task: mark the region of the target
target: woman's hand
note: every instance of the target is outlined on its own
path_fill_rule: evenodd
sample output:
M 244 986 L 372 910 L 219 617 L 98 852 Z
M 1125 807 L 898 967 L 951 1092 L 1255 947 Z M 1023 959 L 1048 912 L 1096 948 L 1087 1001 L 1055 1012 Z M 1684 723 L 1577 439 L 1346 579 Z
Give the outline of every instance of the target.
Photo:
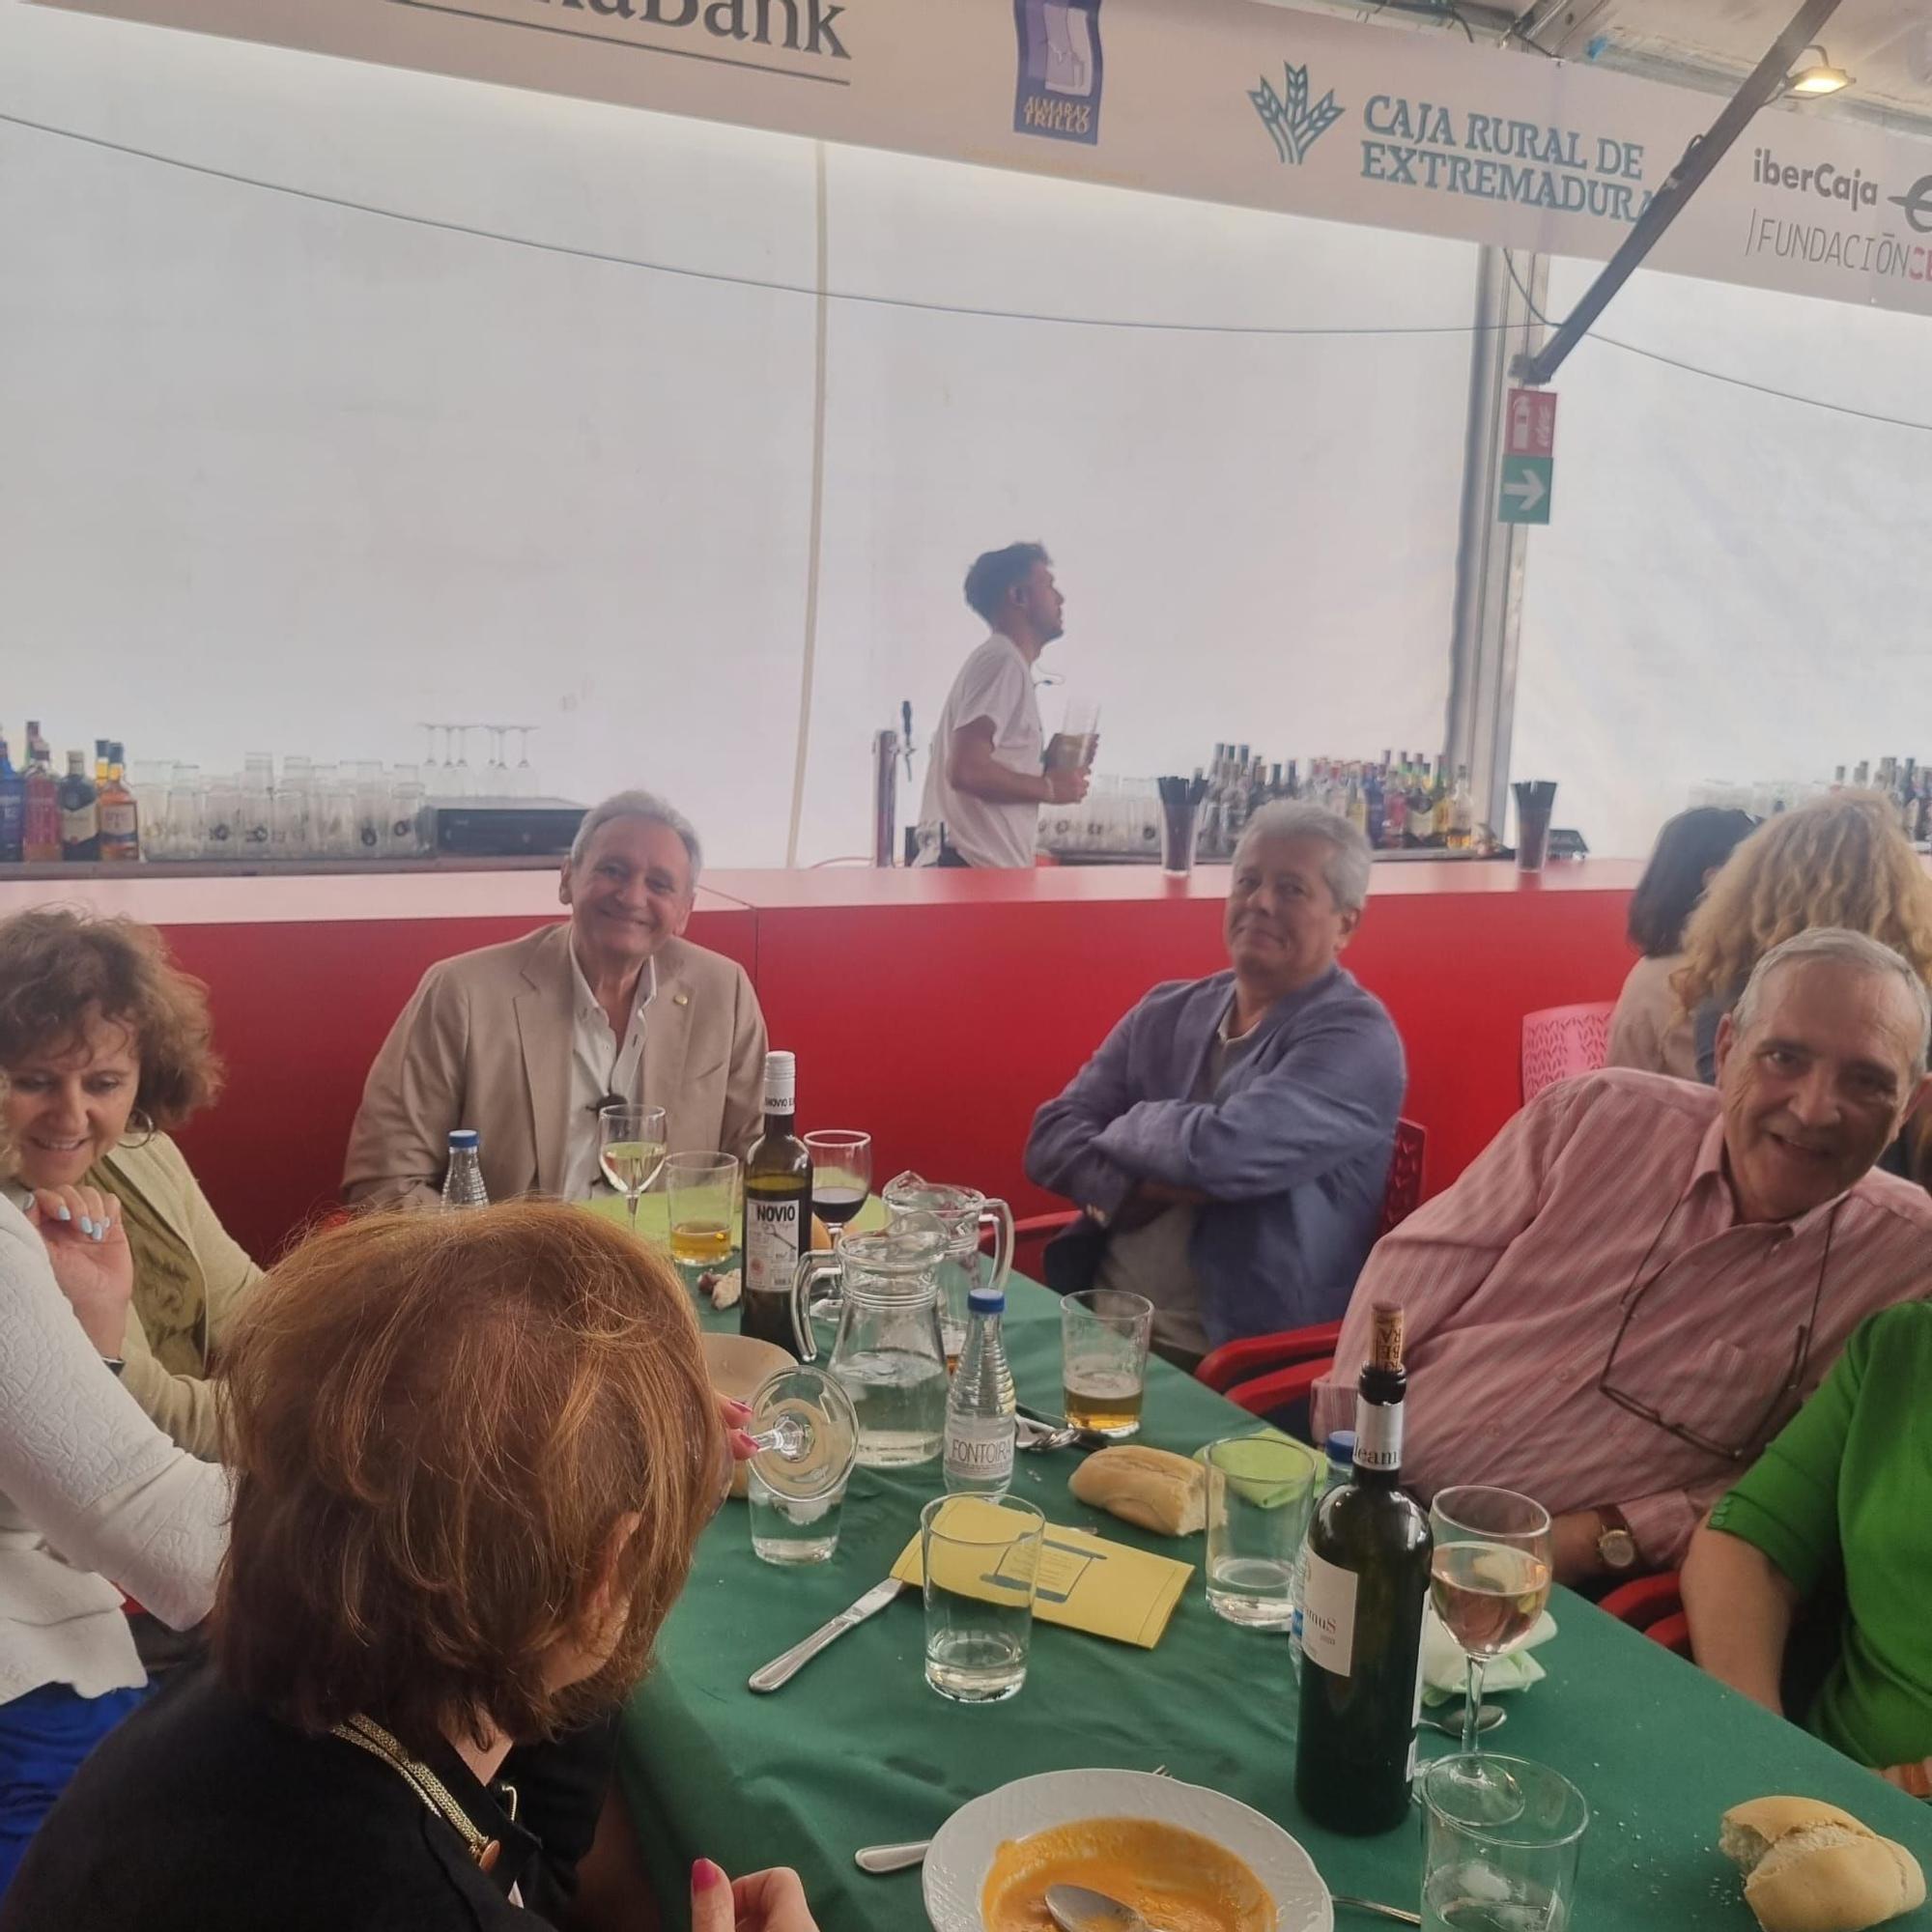
M 748 1404 L 720 1394 L 715 1397 L 725 1431 L 732 1462 L 736 1463 L 748 1463 L 757 1452 L 756 1445 L 745 1429 L 753 1411 Z
M 133 1280 L 133 1263 L 119 1211 L 119 1202 L 92 1187 L 67 1187 L 36 1190 L 27 1211 L 47 1250 L 55 1278 L 94 1347 L 104 1357 L 118 1357 L 122 1350 Z
M 767 1869 L 732 1883 L 714 1861 L 699 1859 L 692 1872 L 692 1932 L 817 1932 L 798 1874 L 789 1868 Z
M 1925 1800 L 1932 1797 L 1932 1757 L 1879 1770 L 1878 1775 L 1887 1781 L 1915 1799 Z

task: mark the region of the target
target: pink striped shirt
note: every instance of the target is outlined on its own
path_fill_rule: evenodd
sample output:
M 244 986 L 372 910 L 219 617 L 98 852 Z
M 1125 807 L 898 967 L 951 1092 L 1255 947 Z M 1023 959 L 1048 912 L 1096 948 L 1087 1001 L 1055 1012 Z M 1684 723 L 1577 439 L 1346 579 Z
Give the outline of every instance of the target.
M 1787 1375 L 1825 1264 L 1823 1286 L 1802 1393 L 1815 1389 L 1856 1324 L 1878 1308 L 1932 1295 L 1932 1196 L 1901 1179 L 1872 1171 L 1835 1202 L 1790 1223 L 1740 1223 L 1724 1169 L 1721 1105 L 1715 1090 L 1636 1071 L 1611 1070 L 1549 1088 L 1512 1121 L 1457 1182 L 1380 1241 L 1356 1284 L 1337 1352 L 1339 1376 L 1317 1385 L 1313 1414 L 1318 1431 L 1353 1427 L 1353 1375 L 1366 1354 L 1372 1301 L 1392 1299 L 1405 1307 L 1408 1376 L 1403 1480 L 1424 1498 L 1453 1483 L 1492 1483 L 1536 1496 L 1553 1515 L 1614 1504 L 1628 1516 L 1647 1567 L 1675 1566 L 1704 1513 L 1747 1464 L 1695 1447 L 1608 1400 L 1597 1387 L 1640 1265 L 1648 1282 L 1617 1358 L 1614 1384 L 1673 1422 L 1721 1444 L 1741 1443 Z M 1796 1408 L 1795 1396 L 1766 1424 L 1752 1454 Z

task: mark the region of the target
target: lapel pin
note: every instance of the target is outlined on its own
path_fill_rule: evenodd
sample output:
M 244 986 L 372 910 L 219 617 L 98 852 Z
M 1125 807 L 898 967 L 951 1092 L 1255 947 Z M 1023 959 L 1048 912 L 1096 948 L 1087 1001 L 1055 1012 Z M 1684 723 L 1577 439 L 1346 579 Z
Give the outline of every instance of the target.
M 673 995 L 673 1003 L 680 1007 L 689 1005 L 689 994 L 681 991 Z

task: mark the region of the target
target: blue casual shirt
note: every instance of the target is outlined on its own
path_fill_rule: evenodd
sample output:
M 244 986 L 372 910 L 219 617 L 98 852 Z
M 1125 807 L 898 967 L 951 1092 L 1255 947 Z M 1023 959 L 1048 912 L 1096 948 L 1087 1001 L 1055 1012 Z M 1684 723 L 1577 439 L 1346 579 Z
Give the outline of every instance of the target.
M 1254 1028 L 1255 1048 L 1228 1070 L 1208 1100 L 1194 1100 L 1196 1086 L 1234 991 L 1234 972 L 1156 986 L 1121 1021 L 1062 1094 L 1038 1110 L 1027 1144 L 1026 1170 L 1033 1181 L 1111 1217 L 1143 1179 L 1203 1194 L 1188 1255 L 1207 1294 L 1204 1325 L 1211 1343 L 1340 1319 L 1376 1235 L 1406 1080 L 1402 1044 L 1385 1008 L 1336 965 L 1271 1007 Z

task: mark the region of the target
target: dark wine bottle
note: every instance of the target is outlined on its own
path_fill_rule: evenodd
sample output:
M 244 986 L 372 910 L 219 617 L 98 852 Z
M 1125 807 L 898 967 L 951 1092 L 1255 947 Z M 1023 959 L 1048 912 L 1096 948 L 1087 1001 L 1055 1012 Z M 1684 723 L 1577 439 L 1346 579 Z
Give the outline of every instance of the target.
M 765 1056 L 765 1128 L 747 1157 L 744 1175 L 743 1275 L 739 1331 L 778 1345 L 795 1355 L 800 1351 L 794 1317 L 794 1291 L 801 1253 L 809 1240 L 812 1169 L 810 1151 L 795 1131 L 795 1055 L 774 1050 Z
M 1371 1350 L 1360 1378 L 1352 1479 L 1321 1499 L 1309 1531 L 1302 1622 L 1303 1660 L 1295 1785 L 1297 1801 L 1313 1822 L 1337 1833 L 1365 1835 L 1400 1827 L 1408 1817 L 1420 1691 L 1420 1649 L 1433 1548 L 1426 1514 L 1399 1487 L 1406 1377 L 1403 1365 L 1403 1312 L 1398 1306 L 1376 1304 Z

